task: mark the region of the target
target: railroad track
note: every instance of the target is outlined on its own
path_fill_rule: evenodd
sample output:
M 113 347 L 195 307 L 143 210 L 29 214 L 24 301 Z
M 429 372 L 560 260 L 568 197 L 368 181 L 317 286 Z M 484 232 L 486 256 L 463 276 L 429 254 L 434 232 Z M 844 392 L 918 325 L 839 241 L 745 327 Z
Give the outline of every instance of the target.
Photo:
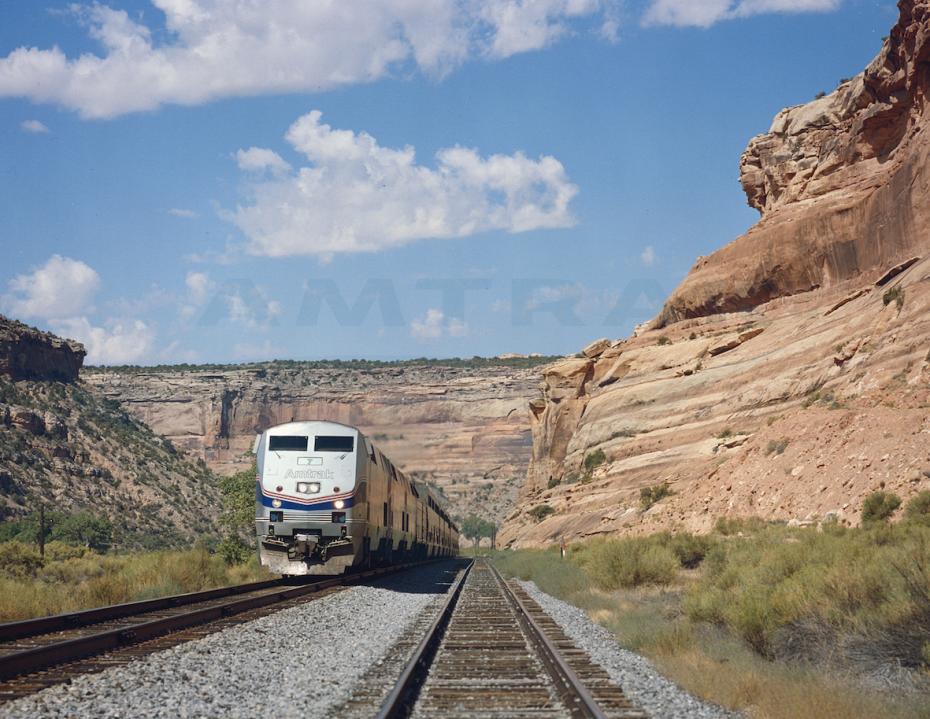
M 406 564 L 340 576 L 315 578 L 296 585 L 283 580 L 271 580 L 22 621 L 0 624 L 0 703 L 31 694 L 53 685 L 66 682 L 78 675 L 97 672 L 176 645 L 317 597 L 356 583 L 407 569 L 416 565 Z
M 463 719 L 499 717 L 577 719 L 645 719 L 646 715 L 634 706 L 600 666 L 579 650 L 561 629 L 517 583 L 507 583 L 490 563 L 481 559 L 465 568 L 449 591 L 446 601 L 407 661 L 399 678 L 374 712 L 370 697 L 385 694 L 363 686 L 357 696 L 342 707 L 337 715 L 348 717 L 376 715 L 380 719 L 449 717 Z

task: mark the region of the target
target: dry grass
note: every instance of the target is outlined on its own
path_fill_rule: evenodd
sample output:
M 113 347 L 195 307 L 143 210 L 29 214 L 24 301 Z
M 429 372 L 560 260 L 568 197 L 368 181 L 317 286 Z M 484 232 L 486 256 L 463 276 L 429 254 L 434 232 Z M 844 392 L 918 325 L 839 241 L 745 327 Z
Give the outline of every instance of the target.
M 597 540 L 569 548 L 569 559 L 562 562 L 557 551 L 501 552 L 494 559 L 505 573 L 534 580 L 545 591 L 585 609 L 593 620 L 612 630 L 621 645 L 651 658 L 665 674 L 696 695 L 758 719 L 876 719 L 930 719 L 930 657 L 920 658 L 930 634 L 930 530 L 919 521 L 860 530 L 794 530 L 757 521 L 729 521 L 708 539 L 666 534 L 637 539 Z M 680 562 L 670 579 L 621 582 L 643 557 L 660 550 L 670 551 Z M 905 680 L 913 689 L 909 692 L 900 691 Z
M 185 551 L 165 551 L 109 556 L 90 553 L 61 559 L 50 559 L 33 574 L 0 573 L 0 621 L 10 621 L 205 589 L 261 579 L 269 577 L 255 562 L 229 567 L 218 557 L 200 547 Z

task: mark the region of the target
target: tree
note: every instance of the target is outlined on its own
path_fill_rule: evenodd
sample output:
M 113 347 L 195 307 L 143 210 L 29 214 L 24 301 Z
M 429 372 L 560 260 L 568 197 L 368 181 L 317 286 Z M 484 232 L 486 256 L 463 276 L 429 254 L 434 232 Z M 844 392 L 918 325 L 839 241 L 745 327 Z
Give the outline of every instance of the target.
M 86 511 L 81 511 L 70 515 L 55 523 L 51 529 L 50 540 L 57 540 L 72 545 L 86 547 L 98 552 L 104 552 L 111 546 L 113 537 L 113 527 L 109 521 Z
M 473 514 L 467 517 L 462 524 L 462 534 L 468 539 L 473 541 L 475 555 L 477 555 L 477 550 L 481 539 L 487 537 L 489 538 L 496 534 L 496 525 Z
M 228 564 L 239 564 L 245 562 L 252 551 L 245 539 L 250 533 L 255 517 L 256 469 L 254 464 L 251 468 L 230 476 L 220 477 L 220 488 L 222 495 L 222 510 L 219 522 L 223 529 L 223 538 L 217 550 Z

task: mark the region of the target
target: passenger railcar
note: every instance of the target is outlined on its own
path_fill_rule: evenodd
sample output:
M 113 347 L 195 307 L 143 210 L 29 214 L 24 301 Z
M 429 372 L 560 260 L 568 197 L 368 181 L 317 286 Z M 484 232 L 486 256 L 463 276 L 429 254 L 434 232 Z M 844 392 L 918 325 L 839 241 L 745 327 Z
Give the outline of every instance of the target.
M 456 555 L 460 534 L 431 489 L 410 480 L 364 434 L 354 427 L 330 421 L 306 421 L 283 424 L 268 429 L 257 438 L 256 533 L 261 563 L 281 575 L 339 574 L 352 568 L 391 564 L 416 559 Z

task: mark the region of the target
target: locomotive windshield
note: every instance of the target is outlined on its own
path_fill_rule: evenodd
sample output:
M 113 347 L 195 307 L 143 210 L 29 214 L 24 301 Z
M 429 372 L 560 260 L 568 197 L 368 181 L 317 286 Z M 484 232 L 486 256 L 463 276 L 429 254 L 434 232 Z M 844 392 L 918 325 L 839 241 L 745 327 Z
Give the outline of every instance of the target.
M 306 452 L 308 448 L 308 436 L 271 436 L 269 439 L 269 451 L 295 451 Z
M 314 452 L 353 452 L 354 448 L 354 437 L 350 436 L 315 436 Z

